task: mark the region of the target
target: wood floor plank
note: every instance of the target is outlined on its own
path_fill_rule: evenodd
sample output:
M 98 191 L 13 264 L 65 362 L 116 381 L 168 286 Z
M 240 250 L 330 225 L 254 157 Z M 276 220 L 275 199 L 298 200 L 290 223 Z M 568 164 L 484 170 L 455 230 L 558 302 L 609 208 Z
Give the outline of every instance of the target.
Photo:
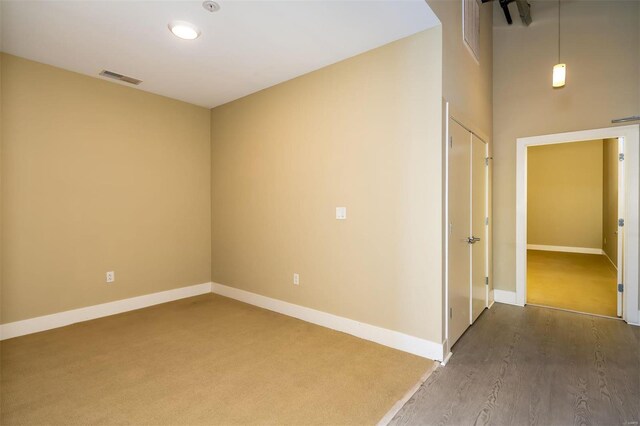
M 486 310 L 452 349 L 454 354 L 447 366 L 438 368 L 391 421 L 391 425 L 607 425 L 638 425 L 640 414 L 640 332 L 638 327 L 629 326 L 621 321 L 530 306 L 523 308 L 497 304 L 490 310 Z

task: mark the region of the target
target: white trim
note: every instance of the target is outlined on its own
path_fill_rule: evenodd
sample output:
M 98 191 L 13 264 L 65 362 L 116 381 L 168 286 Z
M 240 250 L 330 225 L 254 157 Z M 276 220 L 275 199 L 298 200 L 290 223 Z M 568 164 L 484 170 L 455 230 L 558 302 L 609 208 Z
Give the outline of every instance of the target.
M 211 292 L 211 283 L 199 284 L 130 298 L 57 313 L 0 325 L 0 340 L 12 338 L 66 326 L 76 323 L 139 309 L 168 302 Z
M 494 289 L 494 302 L 513 305 L 524 306 L 517 303 L 516 293 L 512 291 L 502 290 L 498 289 Z
M 489 244 L 490 240 L 490 233 L 489 216 L 490 212 L 489 205 L 489 193 L 491 184 L 489 180 L 490 175 L 489 171 L 491 166 L 489 161 L 490 155 L 488 142 L 485 145 L 485 219 L 484 235 L 485 253 L 485 276 L 487 280 L 485 288 L 485 307 L 488 308 L 490 304 L 489 294 L 490 294 L 488 282 L 492 280 L 490 272 L 490 264 L 489 266 L 490 257 L 489 252 L 490 248 Z
M 625 141 L 625 173 L 624 188 L 625 210 L 622 216 L 625 220 L 624 258 L 628 260 L 623 266 L 625 290 L 623 294 L 623 319 L 629 323 L 640 323 L 640 310 L 638 304 L 639 254 L 640 166 L 640 125 L 630 125 L 614 127 L 521 138 L 517 138 L 516 151 L 516 305 L 524 306 L 526 299 L 526 279 L 527 267 L 526 263 L 527 235 L 527 150 L 528 146 L 544 145 L 623 137 Z
M 558 252 L 581 253 L 582 254 L 591 254 L 604 255 L 604 251 L 599 248 L 573 247 L 567 246 L 538 245 L 527 244 L 527 249 L 530 250 L 551 251 Z
M 447 364 L 450 360 L 453 355 L 453 354 L 450 350 L 445 357 L 443 361 L 441 363 L 442 366 L 446 366 Z
M 444 233 L 444 247 L 443 251 L 444 265 L 444 276 L 443 303 L 444 308 L 442 314 L 444 326 L 444 342 L 448 342 L 449 334 L 449 245 L 449 175 L 450 131 L 450 107 L 449 102 L 445 102 L 445 117 L 444 124 L 445 130 L 444 151 L 445 155 L 444 164 L 444 219 L 443 227 Z M 444 355 L 444 346 L 443 348 L 443 357 Z
M 431 374 L 439 365 L 438 363 L 434 362 L 428 370 L 411 389 L 408 390 L 401 399 L 396 402 L 392 407 L 382 418 L 377 424 L 377 426 L 385 426 L 389 424 L 397 413 L 400 411 L 409 400 L 418 390 Z
M 618 174 L 617 178 L 618 188 L 617 196 L 618 200 L 617 213 L 617 219 L 625 217 L 625 161 L 619 161 L 620 153 L 624 156 L 625 137 L 617 137 L 618 147 Z M 617 265 L 620 265 L 620 269 L 616 268 L 616 282 L 623 285 L 625 281 L 625 276 L 624 272 L 625 266 L 625 253 L 624 242 L 626 233 L 626 229 L 618 223 L 617 246 Z M 616 315 L 621 318 L 624 314 L 624 294 L 620 292 L 616 292 Z
M 211 292 L 227 297 L 318 325 L 342 332 L 406 352 L 434 360 L 443 361 L 443 345 L 438 343 L 412 336 L 399 332 L 360 322 L 328 313 L 250 292 L 216 283 L 212 283 Z
M 617 267 L 611 259 L 603 249 L 603 254 L 609 261 L 615 269 L 617 272 L 618 268 Z

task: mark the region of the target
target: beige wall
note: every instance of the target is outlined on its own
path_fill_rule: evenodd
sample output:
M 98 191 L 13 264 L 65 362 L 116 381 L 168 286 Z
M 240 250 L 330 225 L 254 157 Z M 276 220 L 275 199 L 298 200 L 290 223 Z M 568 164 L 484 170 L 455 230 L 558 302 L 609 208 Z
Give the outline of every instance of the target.
M 481 4 L 480 9 L 480 57 L 477 62 L 464 43 L 462 35 L 462 0 L 427 0 L 428 4 L 441 21 L 443 34 L 442 39 L 443 51 L 442 55 L 443 67 L 443 98 L 449 102 L 450 112 L 453 116 L 488 142 L 490 157 L 492 152 L 493 118 L 493 82 L 492 78 L 493 62 L 493 16 L 491 3 Z M 492 270 L 491 265 L 489 272 L 490 279 L 489 289 L 493 288 Z M 443 336 L 445 334 L 445 318 L 441 318 Z M 492 178 L 492 168 L 489 168 L 490 182 Z M 489 252 L 490 265 L 492 253 Z M 443 293 L 445 283 L 443 278 Z M 443 253 L 446 248 L 442 247 Z M 446 311 L 443 306 L 442 312 Z M 492 196 L 490 188 L 489 195 Z
M 494 197 L 494 271 L 496 288 L 515 291 L 515 152 L 516 138 L 521 137 L 611 126 L 611 119 L 640 113 L 639 84 L 639 55 L 636 46 L 639 40 L 639 3 L 632 1 L 575 1 L 563 3 L 562 14 L 563 42 L 563 59 L 567 64 L 567 86 L 555 91 L 551 86 L 551 70 L 557 59 L 557 2 L 532 1 L 533 24 L 529 27 L 522 27 L 516 12 L 513 26 L 507 26 L 498 3 L 494 2 L 494 163 L 493 193 Z
M 602 224 L 603 232 L 603 250 L 612 262 L 617 266 L 618 222 L 618 139 L 605 139 L 603 142 L 603 220 Z
M 480 6 L 480 60 L 476 61 L 464 43 L 462 36 L 462 0 L 427 0 L 428 4 L 442 23 L 443 39 L 443 97 L 449 102 L 458 119 L 485 139 L 491 141 L 493 124 L 492 103 L 493 35 L 492 31 L 493 19 L 491 2 Z
M 216 282 L 434 341 L 441 342 L 442 217 L 441 84 L 441 30 L 439 26 L 211 110 L 212 163 L 212 280 Z M 347 206 L 347 221 L 335 219 L 335 207 Z M 300 286 L 292 285 L 292 273 L 300 273 Z
M 2 264 L 3 294 L 2 319 L 4 323 L 144 294 L 210 281 L 210 118 L 208 110 L 123 86 L 7 55 L 2 56 Z M 105 271 L 116 271 L 116 283 L 105 284 Z
M 528 151 L 527 206 L 528 211 L 527 244 L 545 245 L 602 249 L 603 197 L 603 140 L 580 142 L 530 147 Z

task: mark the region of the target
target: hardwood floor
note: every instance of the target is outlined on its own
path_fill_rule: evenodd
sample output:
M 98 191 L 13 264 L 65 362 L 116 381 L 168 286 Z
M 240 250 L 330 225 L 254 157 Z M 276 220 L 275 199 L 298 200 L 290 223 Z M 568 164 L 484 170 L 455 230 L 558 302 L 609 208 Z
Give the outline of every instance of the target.
M 486 310 L 453 348 L 453 356 L 447 365 L 436 370 L 389 423 L 395 425 L 470 425 L 474 424 L 513 425 L 638 425 L 640 402 L 640 328 L 628 325 L 621 321 L 530 306 L 523 308 L 496 303 L 491 310 Z

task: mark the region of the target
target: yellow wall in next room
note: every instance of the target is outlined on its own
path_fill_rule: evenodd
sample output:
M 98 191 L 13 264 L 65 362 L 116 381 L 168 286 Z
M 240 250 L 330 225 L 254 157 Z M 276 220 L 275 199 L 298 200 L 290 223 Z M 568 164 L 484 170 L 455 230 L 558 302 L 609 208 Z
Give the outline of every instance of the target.
M 588 141 L 528 147 L 527 182 L 527 244 L 541 245 L 602 249 L 603 185 L 603 140 Z

